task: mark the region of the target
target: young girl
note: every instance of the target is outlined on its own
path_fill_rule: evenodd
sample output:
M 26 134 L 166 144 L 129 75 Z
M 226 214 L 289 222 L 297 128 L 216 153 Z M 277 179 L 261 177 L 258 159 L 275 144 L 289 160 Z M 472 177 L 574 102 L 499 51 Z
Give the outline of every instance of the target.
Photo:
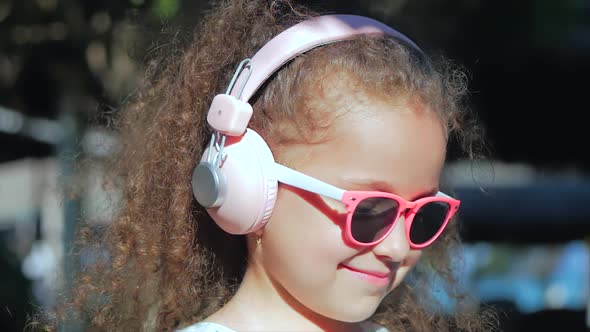
M 459 105 L 466 88 L 456 71 L 440 69 L 411 40 L 391 28 L 368 18 L 346 15 L 317 15 L 287 1 L 238 0 L 218 2 L 196 31 L 192 43 L 169 60 L 153 63 L 134 101 L 117 118 L 122 146 L 113 168 L 117 179 L 123 179 L 123 204 L 110 229 L 96 240 L 109 253 L 106 262 L 85 271 L 78 279 L 72 304 L 93 329 L 112 331 L 394 331 L 484 330 L 487 326 L 476 308 L 461 300 L 463 295 L 455 287 L 451 260 L 458 252 L 456 222 L 452 218 L 461 203 L 440 189 L 441 176 L 450 140 L 473 148 L 477 131 Z M 432 288 L 435 280 L 453 296 L 456 313 L 443 313 Z

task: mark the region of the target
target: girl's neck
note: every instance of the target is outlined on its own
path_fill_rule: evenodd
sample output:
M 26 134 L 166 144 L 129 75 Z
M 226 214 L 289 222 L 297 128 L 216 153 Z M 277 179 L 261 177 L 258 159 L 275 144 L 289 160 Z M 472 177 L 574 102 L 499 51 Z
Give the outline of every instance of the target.
M 250 265 L 247 269 L 242 282 L 234 297 L 218 311 L 205 320 L 218 323 L 238 331 L 246 330 L 265 331 L 328 331 L 359 332 L 363 330 L 360 323 L 348 323 L 334 320 L 321 316 L 307 308 L 291 296 L 286 290 L 276 283 L 260 268 Z

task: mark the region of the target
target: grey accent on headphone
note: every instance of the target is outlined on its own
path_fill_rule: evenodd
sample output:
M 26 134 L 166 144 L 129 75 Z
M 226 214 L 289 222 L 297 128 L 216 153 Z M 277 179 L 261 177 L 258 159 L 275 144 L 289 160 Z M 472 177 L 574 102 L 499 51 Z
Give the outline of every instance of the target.
M 195 168 L 192 175 L 192 187 L 194 195 L 199 204 L 206 208 L 212 208 L 220 206 L 223 202 L 226 187 L 225 178 L 219 168 L 208 162 L 200 162 Z
M 245 58 L 247 59 L 242 60 L 238 66 L 226 90 L 225 94 L 230 95 L 241 72 L 247 67 L 248 67 L 247 75 L 239 90 L 235 96 L 238 100 L 241 96 L 245 86 L 249 79 L 252 72 L 252 67 L 251 69 L 250 64 L 252 60 L 249 58 Z

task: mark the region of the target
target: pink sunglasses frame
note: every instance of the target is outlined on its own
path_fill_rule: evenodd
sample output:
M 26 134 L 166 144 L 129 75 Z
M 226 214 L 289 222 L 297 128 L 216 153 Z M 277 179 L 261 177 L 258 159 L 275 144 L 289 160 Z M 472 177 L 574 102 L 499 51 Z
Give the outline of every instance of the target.
M 449 196 L 439 191 L 435 195 L 418 199 L 412 202 L 392 193 L 376 191 L 348 191 L 334 186 L 285 166 L 277 163 L 272 163 L 272 169 L 278 181 L 300 189 L 337 200 L 341 201 L 346 207 L 347 211 L 347 218 L 344 233 L 345 240 L 354 246 L 363 247 L 368 247 L 375 246 L 386 238 L 394 228 L 403 213 L 405 217 L 405 227 L 406 237 L 411 249 L 422 249 L 432 244 L 440 235 L 444 230 L 460 206 L 460 201 Z M 383 235 L 378 239 L 369 243 L 363 243 L 354 239 L 352 235 L 352 219 L 354 211 L 363 200 L 374 197 L 395 199 L 399 206 L 398 212 L 391 225 Z M 411 225 L 418 210 L 426 204 L 433 202 L 441 202 L 449 204 L 449 208 L 446 218 L 438 231 L 431 239 L 424 243 L 420 244 L 415 244 L 411 241 L 410 234 Z
M 345 191 L 341 201 L 345 204 L 348 213 L 345 230 L 345 239 L 356 246 L 368 247 L 376 245 L 384 240 L 392 231 L 402 215 L 404 215 L 405 230 L 408 243 L 412 249 L 422 249 L 430 245 L 438 238 L 458 209 L 460 205 L 460 201 L 450 197 L 443 193 L 439 192 L 433 196 L 421 198 L 414 201 L 408 201 L 401 197 L 391 193 L 375 191 Z M 352 235 L 352 219 L 355 210 L 362 201 L 368 198 L 388 198 L 396 201 L 398 205 L 398 210 L 393 222 L 389 227 L 386 232 L 373 242 L 367 243 L 360 242 L 354 239 Z M 436 234 L 430 239 L 424 243 L 420 244 L 416 244 L 411 240 L 410 233 L 412 223 L 416 214 L 423 205 L 434 202 L 439 202 L 446 203 L 450 206 L 445 219 Z

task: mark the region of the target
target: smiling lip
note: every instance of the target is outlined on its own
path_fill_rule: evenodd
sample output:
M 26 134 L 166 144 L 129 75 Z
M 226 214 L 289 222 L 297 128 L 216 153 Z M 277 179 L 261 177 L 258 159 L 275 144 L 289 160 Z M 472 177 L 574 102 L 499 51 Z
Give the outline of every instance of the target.
M 352 272 L 355 275 L 361 278 L 372 282 L 378 284 L 388 284 L 390 277 L 390 272 L 371 271 L 367 270 L 362 270 L 348 266 L 349 265 L 340 264 L 340 267 Z
M 384 278 L 388 277 L 390 273 L 388 272 L 370 271 L 366 270 L 362 270 L 345 265 L 341 264 L 341 266 L 352 271 L 361 273 L 369 275 L 380 278 Z

